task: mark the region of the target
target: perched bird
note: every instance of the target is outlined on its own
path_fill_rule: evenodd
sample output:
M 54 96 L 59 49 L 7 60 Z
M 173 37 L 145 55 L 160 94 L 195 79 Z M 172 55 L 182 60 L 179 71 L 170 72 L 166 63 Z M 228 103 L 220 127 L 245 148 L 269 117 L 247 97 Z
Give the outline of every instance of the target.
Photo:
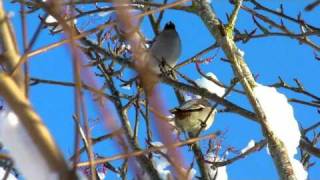
M 162 72 L 161 68 L 163 68 L 163 70 L 168 70 L 176 65 L 176 63 L 181 53 L 181 40 L 177 31 L 176 31 L 174 23 L 170 21 L 170 22 L 166 23 L 164 29 L 157 35 L 148 52 L 149 52 L 148 65 L 152 72 L 159 74 Z
M 199 133 L 200 128 L 202 130 L 206 130 L 211 127 L 212 124 L 214 120 L 214 117 L 216 113 L 216 109 L 212 109 L 212 107 L 208 101 L 209 100 L 203 99 L 193 99 L 188 101 L 187 101 L 180 106 L 175 108 L 169 111 L 174 115 L 173 121 L 174 120 L 175 125 L 179 131 L 193 133 L 195 136 L 198 132 Z

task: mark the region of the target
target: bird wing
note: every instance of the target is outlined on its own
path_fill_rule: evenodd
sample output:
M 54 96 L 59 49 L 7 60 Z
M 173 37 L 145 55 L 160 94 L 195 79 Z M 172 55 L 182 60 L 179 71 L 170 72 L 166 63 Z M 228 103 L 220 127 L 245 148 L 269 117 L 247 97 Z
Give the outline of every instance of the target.
M 175 109 L 170 110 L 170 112 L 174 114 L 177 113 L 189 112 L 193 112 L 200 111 L 205 108 L 205 106 L 201 104 L 197 104 L 193 101 L 187 101 L 187 102 L 182 105 L 182 106 L 174 108 Z

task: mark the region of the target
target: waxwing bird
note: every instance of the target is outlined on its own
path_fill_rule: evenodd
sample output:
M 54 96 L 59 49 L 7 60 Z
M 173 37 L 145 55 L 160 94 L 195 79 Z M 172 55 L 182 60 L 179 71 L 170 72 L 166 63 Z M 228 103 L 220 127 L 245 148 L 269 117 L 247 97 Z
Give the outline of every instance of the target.
M 217 111 L 216 109 L 212 109 L 212 105 L 210 105 L 209 101 L 205 99 L 193 99 L 187 101 L 180 106 L 175 108 L 169 111 L 174 115 L 174 116 L 173 120 L 176 127 L 179 131 L 184 132 L 189 132 L 195 134 L 199 133 L 200 129 L 202 130 L 206 130 L 210 128 L 214 120 L 215 115 Z
M 175 28 L 175 24 L 171 21 L 167 23 L 166 24 L 164 28 L 156 37 L 149 50 L 149 58 L 148 63 L 149 67 L 154 73 L 159 74 L 162 72 L 161 67 L 165 70 L 170 70 L 170 68 L 174 67 L 176 64 L 181 53 L 181 40 L 178 33 Z

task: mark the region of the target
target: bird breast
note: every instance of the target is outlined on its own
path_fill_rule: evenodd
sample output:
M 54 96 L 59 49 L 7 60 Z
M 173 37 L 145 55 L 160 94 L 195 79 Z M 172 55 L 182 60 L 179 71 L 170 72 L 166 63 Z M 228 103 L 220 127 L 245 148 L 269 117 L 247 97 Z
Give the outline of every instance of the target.
M 183 131 L 190 132 L 195 132 L 195 133 L 200 130 L 201 126 L 202 123 L 206 122 L 206 127 L 202 130 L 206 130 L 211 127 L 212 123 L 213 123 L 216 110 L 211 111 L 211 107 L 206 107 L 203 109 L 198 111 L 188 112 L 176 112 L 174 113 L 176 117 L 175 119 L 175 123 L 177 127 Z M 209 117 L 210 118 L 206 119 L 210 112 L 211 112 L 211 113 Z
M 171 66 L 171 67 L 175 65 L 181 53 L 181 44 L 180 39 L 178 33 L 174 30 L 165 30 L 159 34 L 154 43 L 151 47 L 150 52 L 153 57 L 158 63 L 162 61 L 163 60 L 165 60 L 167 64 Z

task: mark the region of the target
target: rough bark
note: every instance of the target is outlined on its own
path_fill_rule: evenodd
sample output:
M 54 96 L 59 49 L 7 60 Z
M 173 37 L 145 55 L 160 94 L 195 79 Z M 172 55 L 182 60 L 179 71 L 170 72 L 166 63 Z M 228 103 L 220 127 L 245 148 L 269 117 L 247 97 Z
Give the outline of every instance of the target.
M 200 17 L 206 25 L 208 29 L 215 38 L 224 52 L 226 56 L 230 61 L 232 65 L 235 75 L 239 78 L 248 98 L 256 113 L 264 134 L 268 141 L 269 149 L 279 175 L 281 179 L 292 180 L 296 179 L 293 170 L 286 148 L 283 144 L 279 138 L 277 138 L 270 128 L 270 126 L 267 121 L 265 113 L 261 107 L 259 102 L 254 95 L 253 90 L 256 83 L 254 79 L 250 70 L 246 64 L 243 57 L 238 53 L 238 49 L 233 39 L 233 33 L 234 19 L 231 19 L 231 23 L 226 26 L 226 27 L 220 22 L 210 4 L 206 1 L 198 0 L 193 1 L 194 10 Z M 237 3 L 241 3 L 239 0 Z

